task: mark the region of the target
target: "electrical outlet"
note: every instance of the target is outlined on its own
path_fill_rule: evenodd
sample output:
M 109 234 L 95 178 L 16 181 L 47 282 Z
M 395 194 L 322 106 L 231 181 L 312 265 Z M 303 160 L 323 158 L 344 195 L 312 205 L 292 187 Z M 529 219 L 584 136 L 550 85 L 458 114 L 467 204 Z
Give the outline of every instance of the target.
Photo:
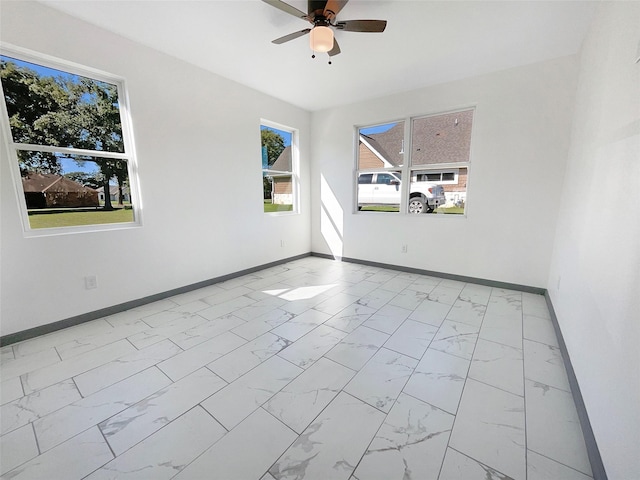
M 84 276 L 85 286 L 87 290 L 91 289 L 95 289 L 98 287 L 97 282 L 97 276 L 95 275 Z
M 284 247 L 285 247 L 285 241 L 283 240 L 282 239 L 280 243 L 281 245 L 279 246 Z
M 408 246 L 407 244 L 403 244 L 402 247 L 402 253 L 407 253 L 408 251 Z

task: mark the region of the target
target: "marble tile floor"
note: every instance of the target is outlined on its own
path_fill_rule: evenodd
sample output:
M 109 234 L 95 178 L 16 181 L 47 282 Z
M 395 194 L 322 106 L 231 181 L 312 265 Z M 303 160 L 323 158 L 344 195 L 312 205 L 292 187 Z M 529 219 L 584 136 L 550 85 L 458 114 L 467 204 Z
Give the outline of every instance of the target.
M 591 472 L 575 408 L 547 307 L 542 296 L 314 257 L 308 257 L 6 347 L 1 348 L 0 473 L 2 479 L 93 480 L 104 479 L 323 480 L 490 480 L 588 480 Z

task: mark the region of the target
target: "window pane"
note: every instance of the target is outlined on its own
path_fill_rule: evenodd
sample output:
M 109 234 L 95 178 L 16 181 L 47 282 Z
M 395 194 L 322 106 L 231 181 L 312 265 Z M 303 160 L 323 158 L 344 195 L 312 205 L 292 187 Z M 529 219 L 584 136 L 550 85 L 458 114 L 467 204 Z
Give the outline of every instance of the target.
M 21 180 L 31 229 L 134 222 L 134 214 L 131 195 L 127 161 L 112 159 L 74 155 L 53 154 L 29 151 L 18 151 Z
M 412 153 L 411 162 L 413 166 L 446 163 L 468 162 L 469 158 L 473 115 L 473 110 L 432 116 L 413 120 L 412 129 Z
M 427 211 L 440 214 L 464 214 L 466 200 L 467 180 L 467 167 L 458 169 L 457 183 L 441 183 L 429 181 L 429 176 L 436 175 L 440 179 L 440 174 L 426 173 L 418 173 L 412 176 L 412 180 L 410 188 L 410 192 L 411 197 L 419 197 L 425 205 Z M 451 181 L 455 180 L 454 173 L 442 173 L 443 181 L 447 175 L 451 175 Z M 410 207 L 410 213 L 418 213 L 412 212 Z
M 404 165 L 404 121 L 377 126 L 362 128 L 359 129 L 359 138 L 358 169 L 372 169 L 398 167 Z
M 293 136 L 292 132 L 261 125 L 262 166 L 263 180 L 263 209 L 265 213 L 285 211 L 293 211 L 294 199 L 292 144 Z
M 398 212 L 401 199 L 401 172 L 398 170 L 385 172 L 360 174 L 358 181 L 358 209 L 362 211 L 393 212 Z M 373 176 L 372 181 L 368 183 L 363 182 L 362 177 Z
M 358 183 L 361 184 L 371 184 L 373 179 L 373 174 L 361 174 L 358 179 Z
M 124 153 L 124 149 L 117 86 L 112 84 L 0 55 L 0 66 L 2 85 L 9 117 L 13 142 Z
M 455 180 L 455 176 L 453 172 L 444 172 L 446 173 L 442 173 L 442 181 L 453 181 Z
M 400 185 L 400 176 L 399 172 L 394 172 L 394 174 L 383 173 L 379 173 L 375 183 L 379 184 L 390 185 Z
M 269 192 L 269 196 L 264 198 L 264 211 L 268 212 L 293 211 L 293 179 L 292 175 L 283 175 L 279 174 L 271 176 L 266 171 L 263 177 L 268 184 Z

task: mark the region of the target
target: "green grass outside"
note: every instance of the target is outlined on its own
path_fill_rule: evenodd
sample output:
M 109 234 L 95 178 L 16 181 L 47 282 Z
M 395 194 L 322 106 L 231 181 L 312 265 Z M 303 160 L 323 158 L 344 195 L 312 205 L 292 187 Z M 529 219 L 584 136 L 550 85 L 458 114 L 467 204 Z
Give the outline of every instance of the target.
M 435 210 L 436 213 L 445 214 L 464 214 L 464 207 L 459 207 L 453 206 L 455 207 L 443 208 L 445 207 L 440 207 Z
M 34 211 L 29 211 L 29 221 L 31 229 L 50 228 L 118 223 L 126 223 L 134 221 L 133 209 L 117 209 L 112 211 L 94 210 L 82 210 L 54 213 L 50 213 Z
M 399 212 L 399 206 L 363 206 L 360 211 L 383 212 Z M 442 214 L 464 214 L 464 207 L 452 207 L 448 208 L 440 207 L 435 210 L 435 213 Z
M 293 209 L 293 205 L 289 204 L 273 204 L 272 205 L 271 200 L 264 200 L 264 212 L 267 213 L 279 212 L 288 211 L 292 211 Z
M 360 211 L 367 212 L 365 211 L 376 212 L 399 212 L 399 207 L 397 206 L 364 206 L 360 208 Z

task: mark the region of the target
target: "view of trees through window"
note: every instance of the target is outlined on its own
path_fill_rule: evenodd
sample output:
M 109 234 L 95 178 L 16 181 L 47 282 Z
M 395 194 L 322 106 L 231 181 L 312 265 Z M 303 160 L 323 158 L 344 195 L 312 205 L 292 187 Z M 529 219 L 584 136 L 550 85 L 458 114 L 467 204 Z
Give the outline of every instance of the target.
M 292 149 L 293 132 L 284 130 L 269 126 L 261 125 L 262 168 L 263 184 L 263 201 L 265 213 L 288 211 L 293 211 L 295 202 L 294 197 L 295 192 Z
M 16 154 L 30 227 L 34 229 L 130 222 L 134 221 L 129 169 L 130 158 L 125 151 L 117 85 L 5 56 L 0 56 L 0 72 L 4 99 L 7 111 L 13 148 Z

